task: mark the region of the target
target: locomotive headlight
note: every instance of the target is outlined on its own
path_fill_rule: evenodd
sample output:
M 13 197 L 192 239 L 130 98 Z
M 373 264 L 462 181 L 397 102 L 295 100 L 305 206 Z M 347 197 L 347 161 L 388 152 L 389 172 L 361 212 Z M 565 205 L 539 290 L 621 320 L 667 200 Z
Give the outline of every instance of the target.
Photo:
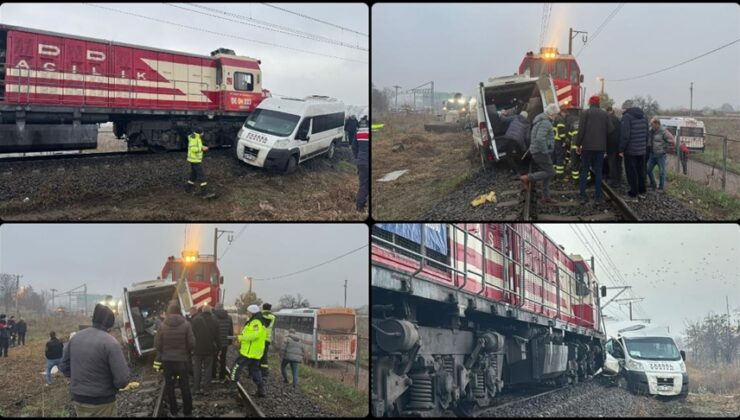
M 461 112 L 465 112 L 466 110 L 466 109 L 464 106 L 462 109 L 461 107 Z
M 640 362 L 632 360 L 628 360 L 627 362 L 627 366 L 628 370 L 637 371 L 644 371 L 644 365 Z

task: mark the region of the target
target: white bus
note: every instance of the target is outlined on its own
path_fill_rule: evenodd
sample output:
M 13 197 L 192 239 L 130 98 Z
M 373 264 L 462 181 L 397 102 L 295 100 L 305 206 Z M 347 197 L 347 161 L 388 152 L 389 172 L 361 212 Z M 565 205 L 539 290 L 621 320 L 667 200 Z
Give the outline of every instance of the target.
M 253 166 L 278 169 L 288 173 L 294 172 L 298 164 L 313 157 L 324 154 L 330 159 L 334 156 L 336 146 L 342 141 L 344 135 L 345 105 L 336 99 L 323 96 L 310 96 L 303 99 L 289 98 L 270 98 L 263 100 L 254 112 L 249 116 L 240 130 L 234 143 L 234 152 L 237 158 Z
M 658 117 L 662 126 L 672 133 L 677 140 L 678 144 L 685 143 L 691 152 L 704 152 L 705 127 L 702 121 L 687 117 Z
M 329 361 L 354 361 L 356 357 L 357 343 L 356 317 L 353 308 L 303 308 L 301 309 L 283 309 L 275 313 L 276 319 L 273 331 L 273 340 L 276 350 L 281 348 L 290 328 L 294 328 L 304 347 L 306 359 L 314 364 Z

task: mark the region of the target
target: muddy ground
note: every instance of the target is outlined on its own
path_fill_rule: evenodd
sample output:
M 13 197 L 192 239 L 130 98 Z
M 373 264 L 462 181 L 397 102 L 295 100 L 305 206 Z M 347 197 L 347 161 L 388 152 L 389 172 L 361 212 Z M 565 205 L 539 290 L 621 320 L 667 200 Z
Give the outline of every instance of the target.
M 183 190 L 190 172 L 183 152 L 127 156 L 84 158 L 22 163 L 0 162 L 0 218 L 7 220 L 145 220 L 149 221 L 264 220 L 365 220 L 368 213 L 355 211 L 355 196 L 358 185 L 356 170 L 349 148 L 341 146 L 332 161 L 322 156 L 303 162 L 294 174 L 288 175 L 249 166 L 237 160 L 229 148 L 206 152 L 203 165 L 210 189 L 218 195 L 215 199 L 205 200 L 187 193 Z M 100 150 L 115 151 L 118 146 L 109 139 L 101 142 Z

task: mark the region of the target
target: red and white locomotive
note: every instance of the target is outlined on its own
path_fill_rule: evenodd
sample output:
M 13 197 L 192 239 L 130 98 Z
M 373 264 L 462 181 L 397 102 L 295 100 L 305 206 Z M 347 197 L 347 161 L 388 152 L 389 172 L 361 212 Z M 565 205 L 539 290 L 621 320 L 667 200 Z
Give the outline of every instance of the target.
M 377 416 L 438 416 L 450 409 L 467 417 L 490 405 L 498 392 L 509 385 L 553 381 L 560 386 L 594 373 L 604 334 L 599 307 L 598 284 L 588 264 L 580 256 L 568 254 L 534 224 L 382 224 L 373 226 L 371 257 L 372 324 L 371 373 L 372 415 Z
M 182 252 L 181 259 L 174 256 L 169 256 L 161 272 L 161 278 L 173 282 L 178 282 L 181 278 L 187 283 L 192 300 L 193 305 L 199 306 L 207 304 L 213 307 L 218 303 L 223 303 L 222 288 L 223 280 L 215 256 L 211 255 L 202 255 L 194 250 L 187 250 Z
M 184 149 L 187 135 L 193 124 L 200 124 L 205 130 L 204 142 L 209 146 L 231 145 L 244 120 L 270 92 L 262 88 L 261 61 L 253 58 L 235 55 L 234 51 L 221 48 L 212 52 L 210 57 L 5 25 L 0 26 L 0 152 L 26 152 L 54 150 L 95 148 L 97 144 L 97 123 L 113 122 L 116 137 L 125 138 L 130 148 L 143 146 L 155 149 Z

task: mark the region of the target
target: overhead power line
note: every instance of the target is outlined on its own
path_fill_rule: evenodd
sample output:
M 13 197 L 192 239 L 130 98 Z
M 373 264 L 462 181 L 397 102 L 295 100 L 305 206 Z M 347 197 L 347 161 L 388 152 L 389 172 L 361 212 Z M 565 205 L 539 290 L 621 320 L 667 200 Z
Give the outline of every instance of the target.
M 202 28 L 177 23 L 161 19 L 107 7 L 93 4 L 84 3 L 89 6 L 145 19 L 161 23 L 163 23 L 183 28 L 217 35 L 270 46 L 314 55 L 328 57 L 348 61 L 359 62 L 357 63 L 367 64 L 366 61 L 359 60 L 342 57 L 326 54 L 309 51 L 303 49 L 295 48 L 273 43 L 251 39 L 239 36 L 210 30 Z
M 278 276 L 263 278 L 255 278 L 251 280 L 258 281 L 273 280 L 291 276 L 297 274 L 311 270 L 327 264 L 342 258 L 369 246 L 366 244 L 339 256 L 307 268 L 290 273 Z
M 740 42 L 740 38 L 700 55 L 671 66 L 652 72 L 641 75 L 628 78 L 609 80 L 615 82 L 619 82 L 638 79 L 666 71 L 675 68 L 679 66 L 696 60 L 739 42 Z
M 369 35 L 358 31 L 325 21 L 315 18 L 306 15 L 301 13 L 296 12 L 270 4 L 266 3 L 260 3 L 266 6 L 270 7 L 295 15 L 311 20 L 318 22 L 350 32 L 363 36 L 368 37 Z
M 232 244 L 236 242 L 241 235 L 246 229 L 249 225 L 245 225 L 237 234 L 232 241 L 230 241 L 226 248 L 225 247 L 223 254 L 222 252 L 221 256 L 216 259 L 220 260 L 223 258 L 230 248 Z
M 583 47 L 579 51 L 576 55 L 577 58 L 595 39 L 603 29 L 616 15 L 621 9 L 624 5 L 624 3 L 620 3 L 605 19 L 601 24 L 595 31 L 591 36 Z
M 201 11 L 189 9 L 175 4 L 167 3 L 162 3 L 168 6 L 186 11 L 216 18 L 244 25 L 267 30 L 301 38 L 312 40 L 364 51 L 369 51 L 367 49 L 354 45 L 330 38 L 299 31 L 286 27 L 258 20 L 244 16 L 204 6 L 192 4 L 187 5 L 227 16 L 237 17 L 238 20 Z M 260 22 L 258 23 L 251 23 L 246 21 Z

